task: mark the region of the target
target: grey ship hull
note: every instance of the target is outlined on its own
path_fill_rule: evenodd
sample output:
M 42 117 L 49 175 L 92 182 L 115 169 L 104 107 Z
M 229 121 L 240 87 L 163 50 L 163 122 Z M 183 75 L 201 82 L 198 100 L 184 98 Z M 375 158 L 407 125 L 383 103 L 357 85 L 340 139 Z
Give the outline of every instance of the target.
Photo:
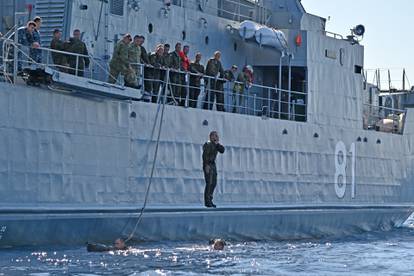
M 411 109 L 407 115 L 405 135 L 397 135 L 347 128 L 336 128 L 317 124 L 265 119 L 258 117 L 166 106 L 159 153 L 147 208 L 133 240 L 199 240 L 220 237 L 240 240 L 251 239 L 293 239 L 326 236 L 338 236 L 370 230 L 387 230 L 401 225 L 413 211 L 412 197 L 413 193 L 411 165 L 412 124 Z M 126 236 L 131 233 L 144 200 L 155 143 L 149 139 L 157 108 L 155 104 L 69 95 L 42 89 L 0 83 L 0 128 L 1 150 L 0 165 L 1 177 L 0 196 L 2 200 L 0 207 L 0 247 L 36 244 L 81 244 L 87 241 L 109 242 L 119 236 Z M 218 129 L 228 151 L 218 159 L 219 183 L 214 197 L 219 208 L 213 210 L 202 207 L 204 183 L 201 167 L 201 147 L 211 129 Z M 340 199 L 335 190 L 335 148 L 339 140 L 348 145 L 356 143 L 355 196 L 351 192 L 351 182 L 347 180 L 345 195 Z M 346 174 L 351 175 L 352 166 L 347 166 Z M 358 137 L 367 138 L 365 142 L 357 142 Z
M 337 238 L 358 234 L 368 231 L 387 231 L 402 225 L 405 220 L 413 211 L 412 206 L 321 206 L 276 206 L 222 207 L 214 210 L 197 207 L 167 208 L 148 208 L 131 242 L 171 240 L 176 241 L 206 241 L 216 237 L 223 237 L 229 240 L 243 241 L 256 240 L 286 240 L 324 238 L 324 237 Z M 133 230 L 139 211 L 137 210 L 101 208 L 102 209 L 22 210 L 2 211 L 0 215 L 0 222 L 8 229 L 3 237 L 1 247 L 33 245 L 81 245 L 88 241 L 93 242 L 111 243 L 117 236 L 128 237 Z

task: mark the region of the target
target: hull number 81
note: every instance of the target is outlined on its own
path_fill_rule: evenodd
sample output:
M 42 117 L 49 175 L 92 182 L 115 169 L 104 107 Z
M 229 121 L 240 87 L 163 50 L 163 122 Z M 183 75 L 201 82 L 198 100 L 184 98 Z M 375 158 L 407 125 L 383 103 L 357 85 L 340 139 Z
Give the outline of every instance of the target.
M 343 141 L 339 141 L 336 145 L 335 154 L 335 182 L 334 180 L 335 186 L 335 191 L 338 198 L 344 198 L 346 192 L 347 180 L 346 172 L 347 164 L 347 156 L 348 150 L 347 152 L 346 146 Z M 351 155 L 351 198 L 355 198 L 355 169 L 356 163 L 356 148 L 355 143 L 352 143 L 349 152 Z

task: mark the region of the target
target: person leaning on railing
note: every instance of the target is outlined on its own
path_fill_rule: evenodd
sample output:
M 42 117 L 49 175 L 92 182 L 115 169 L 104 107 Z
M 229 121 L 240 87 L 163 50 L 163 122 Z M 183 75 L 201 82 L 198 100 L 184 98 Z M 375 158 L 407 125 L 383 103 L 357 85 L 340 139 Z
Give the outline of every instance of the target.
M 246 65 L 243 69 L 243 71 L 239 73 L 235 83 L 233 87 L 232 99 L 233 113 L 237 113 L 237 112 L 241 113 L 242 109 L 243 108 L 245 103 L 244 100 L 244 91 L 245 87 L 247 87 L 251 85 L 249 81 L 248 67 Z M 239 110 L 236 110 L 238 106 Z
M 153 65 L 152 74 L 152 80 L 153 78 L 152 85 L 152 102 L 155 103 L 157 102 L 157 97 L 161 84 L 162 80 L 163 82 L 162 75 L 162 71 L 163 71 L 165 67 L 165 63 L 163 53 L 164 55 L 164 49 L 162 44 L 158 44 L 156 48 L 154 53 L 150 55 L 150 60 L 152 67 Z
M 181 66 L 181 60 L 180 56 L 181 48 L 181 43 L 177 42 L 175 46 L 175 51 L 170 54 L 170 68 L 174 70 L 170 73 L 170 78 L 172 86 L 172 94 L 174 98 L 175 101 L 180 105 L 182 105 L 181 101 L 182 93 L 183 90 L 180 75 L 178 72 L 180 70 Z
M 201 80 L 204 74 L 205 70 L 204 71 L 204 66 L 200 63 L 202 56 L 200 52 L 197 52 L 195 56 L 195 60 L 194 62 L 190 64 L 190 72 L 192 73 L 190 76 L 190 87 L 189 102 L 189 106 L 193 108 L 197 108 L 197 100 L 199 96 L 200 92 L 200 90 Z
M 108 78 L 108 83 L 116 83 L 118 77 L 121 73 L 124 77 L 125 86 L 136 88 L 137 87 L 137 83 L 134 72 L 129 62 L 128 56 L 130 44 L 132 40 L 131 34 L 125 34 L 122 40 L 118 42 L 114 49 L 112 58 L 110 62 L 110 74 Z
M 17 31 L 18 39 L 18 43 L 23 46 L 37 48 L 41 46 L 38 43 L 34 41 L 33 34 L 34 30 L 36 26 L 36 23 L 32 21 L 29 21 L 26 26 L 27 27 L 20 27 Z M 18 52 L 18 71 L 22 71 L 23 55 L 21 50 L 19 51 Z
M 34 42 L 41 46 L 41 40 L 40 29 L 42 22 L 42 21 L 41 17 L 37 16 L 36 16 L 33 21 L 34 23 L 35 21 L 36 26 L 33 32 L 33 38 Z M 31 48 L 30 49 L 30 56 L 33 61 L 37 63 L 42 63 L 42 52 L 40 49 L 33 47 Z
M 134 38 L 133 42 L 129 45 L 128 54 L 128 60 L 130 64 L 132 69 L 133 69 L 133 73 L 135 77 L 136 80 L 138 75 L 139 69 L 140 60 L 141 54 L 141 45 L 140 47 L 139 42 L 140 40 L 139 35 L 135 35 Z
M 143 45 L 145 41 L 145 37 L 141 35 L 139 35 L 137 39 L 138 39 L 137 43 L 140 47 L 141 51 L 140 62 L 145 65 L 150 65 L 149 56 L 144 46 Z M 144 93 L 146 90 L 149 94 L 151 88 L 150 73 L 147 67 L 144 66 L 143 79 L 144 77 L 143 85 L 144 83 Z
M 69 41 L 64 43 L 64 49 L 68 52 L 80 55 L 75 55 L 67 54 L 67 60 L 70 68 L 69 73 L 74 75 L 76 74 L 83 77 L 84 73 L 85 67 L 89 67 L 89 60 L 87 48 L 85 44 L 81 39 L 81 34 L 79 29 L 75 29 L 73 32 L 73 37 L 70 38 Z

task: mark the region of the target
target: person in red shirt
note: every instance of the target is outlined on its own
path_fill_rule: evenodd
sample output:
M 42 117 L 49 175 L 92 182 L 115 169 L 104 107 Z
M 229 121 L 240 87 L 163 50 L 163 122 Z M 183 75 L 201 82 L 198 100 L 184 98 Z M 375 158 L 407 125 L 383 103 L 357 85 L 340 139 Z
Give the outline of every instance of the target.
M 185 71 L 189 71 L 190 65 L 190 59 L 188 57 L 189 49 L 190 49 L 188 45 L 186 45 L 183 47 L 183 51 L 180 52 L 179 55 L 181 59 L 181 70 Z
M 188 72 L 190 69 L 190 60 L 188 57 L 188 55 L 190 47 L 187 45 L 183 46 L 183 50 L 179 52 L 179 56 L 181 61 L 180 68 L 180 70 L 184 72 Z M 178 105 L 185 106 L 186 98 L 188 97 L 189 93 L 189 88 L 187 84 L 188 84 L 189 79 L 187 78 L 185 73 L 181 73 L 183 74 L 180 74 L 180 82 L 185 86 L 182 88 L 182 92 L 183 98 L 182 97 Z

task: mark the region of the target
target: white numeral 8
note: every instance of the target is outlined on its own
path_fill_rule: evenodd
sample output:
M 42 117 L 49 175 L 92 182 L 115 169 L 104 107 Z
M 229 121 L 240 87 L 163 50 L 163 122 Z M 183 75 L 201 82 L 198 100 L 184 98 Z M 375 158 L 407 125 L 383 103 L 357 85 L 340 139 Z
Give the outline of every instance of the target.
M 341 141 L 339 141 L 336 146 L 335 153 L 335 166 L 336 170 L 335 175 L 335 190 L 336 194 L 339 198 L 343 198 L 345 194 L 346 188 L 346 162 L 347 164 L 346 148 L 345 144 Z M 342 179 L 341 184 L 339 180 L 340 176 Z

